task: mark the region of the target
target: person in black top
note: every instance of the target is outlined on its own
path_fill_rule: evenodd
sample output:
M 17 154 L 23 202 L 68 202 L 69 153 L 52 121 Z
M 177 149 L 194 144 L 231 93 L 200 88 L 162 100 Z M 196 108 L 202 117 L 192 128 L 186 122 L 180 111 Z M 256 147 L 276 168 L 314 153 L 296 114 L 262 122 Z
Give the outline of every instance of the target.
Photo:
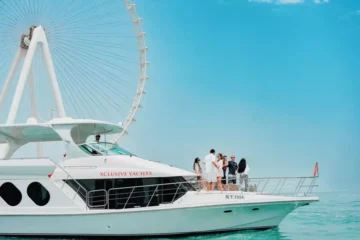
M 222 159 L 223 161 L 223 168 L 222 166 L 223 174 L 222 180 L 221 182 L 223 186 L 223 189 L 228 190 L 227 187 L 228 189 L 227 182 L 226 172 L 228 165 L 227 157 L 225 154 Z
M 233 154 L 231 157 L 231 161 L 229 161 L 228 166 L 229 170 L 228 175 L 229 188 L 231 186 L 232 191 L 236 191 L 236 174 L 238 169 L 238 165 L 235 160 L 235 156 Z
M 249 191 L 248 190 L 248 173 L 250 169 L 247 163 L 245 158 L 242 158 L 239 163 L 238 166 L 238 173 L 240 174 L 239 179 L 239 187 L 241 187 L 243 181 L 245 181 L 245 192 Z

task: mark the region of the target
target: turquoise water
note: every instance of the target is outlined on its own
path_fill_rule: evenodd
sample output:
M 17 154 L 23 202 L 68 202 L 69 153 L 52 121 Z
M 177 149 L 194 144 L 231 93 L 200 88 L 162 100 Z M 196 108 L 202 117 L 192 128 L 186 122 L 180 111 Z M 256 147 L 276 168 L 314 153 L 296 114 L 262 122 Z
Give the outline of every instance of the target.
M 285 218 L 278 228 L 262 231 L 246 231 L 231 233 L 181 238 L 176 239 L 198 240 L 213 239 L 220 239 L 224 240 L 237 239 L 252 240 L 257 239 L 262 240 L 293 239 L 310 240 L 327 239 L 360 239 L 360 193 L 342 193 L 326 193 L 316 194 L 321 198 L 319 203 L 312 204 L 312 205 L 300 208 L 296 210 Z M 20 238 L 0 238 L 1 239 L 7 239 L 20 240 Z
M 258 240 L 299 239 L 304 240 L 335 239 L 339 240 L 352 239 L 360 239 L 360 193 L 354 193 L 350 194 L 344 193 L 320 193 L 315 195 L 320 196 L 320 202 L 304 207 L 299 208 L 285 218 L 278 228 L 262 231 L 246 231 L 240 232 L 192 237 L 183 238 L 189 240 L 215 239 L 228 240 L 234 239 L 253 240 Z

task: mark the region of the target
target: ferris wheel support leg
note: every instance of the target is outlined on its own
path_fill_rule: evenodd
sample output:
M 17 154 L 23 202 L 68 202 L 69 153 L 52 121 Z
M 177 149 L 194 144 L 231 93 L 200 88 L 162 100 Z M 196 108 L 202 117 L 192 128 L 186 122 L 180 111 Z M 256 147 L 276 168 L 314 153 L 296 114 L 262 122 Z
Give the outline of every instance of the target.
M 30 70 L 29 77 L 28 82 L 29 80 L 30 98 L 30 99 L 32 115 L 37 121 L 38 119 L 38 111 L 36 99 L 36 94 L 34 78 L 33 70 L 31 68 Z M 36 143 L 36 147 L 37 157 L 40 158 L 43 156 L 43 151 L 42 144 L 40 143 Z
M 53 63 L 48 45 L 46 39 L 44 39 L 43 44 L 43 53 L 48 72 L 50 79 L 52 87 L 54 97 L 55 97 L 56 108 L 58 117 L 61 118 L 66 117 L 66 114 L 59 87 Z
M 50 77 L 53 89 L 58 115 L 60 118 L 66 116 L 65 110 L 57 82 L 55 72 L 51 58 L 49 49 L 44 30 L 40 25 L 39 27 L 35 28 L 31 42 L 26 54 L 23 66 L 12 103 L 7 121 L 7 124 L 13 124 L 15 121 L 19 107 L 22 97 L 26 82 L 30 72 L 32 65 L 32 61 L 37 47 L 39 43 L 42 43 L 44 57 L 45 61 Z
M 16 54 L 8 75 L 5 81 L 5 83 L 3 89 L 0 93 L 0 111 L 3 104 L 8 93 L 10 87 L 15 75 L 15 73 L 18 68 L 21 58 L 23 55 L 23 51 L 19 46 L 19 48 Z
M 32 60 L 36 49 L 37 41 L 31 41 L 30 46 L 25 57 L 24 63 L 16 89 L 14 97 L 11 106 L 7 121 L 7 124 L 13 124 L 15 121 L 19 107 L 22 97 L 26 82 L 32 65 Z

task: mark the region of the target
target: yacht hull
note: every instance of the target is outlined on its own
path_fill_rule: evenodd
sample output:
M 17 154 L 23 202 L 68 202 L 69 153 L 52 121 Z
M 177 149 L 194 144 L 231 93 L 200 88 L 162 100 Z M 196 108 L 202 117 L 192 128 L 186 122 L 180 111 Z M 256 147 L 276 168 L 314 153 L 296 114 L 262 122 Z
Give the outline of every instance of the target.
M 113 211 L 95 210 L 74 214 L 60 214 L 48 215 L 42 214 L 34 215 L 13 215 L 9 214 L 0 216 L 0 235 L 23 236 L 116 236 L 140 237 L 141 236 L 160 236 L 181 235 L 198 234 L 234 231 L 252 229 L 264 229 L 276 227 L 291 212 L 298 207 L 309 203 L 312 201 L 296 201 L 294 202 L 260 203 L 261 204 L 235 204 L 204 206 L 180 207 L 162 206 L 143 209 L 129 209 Z

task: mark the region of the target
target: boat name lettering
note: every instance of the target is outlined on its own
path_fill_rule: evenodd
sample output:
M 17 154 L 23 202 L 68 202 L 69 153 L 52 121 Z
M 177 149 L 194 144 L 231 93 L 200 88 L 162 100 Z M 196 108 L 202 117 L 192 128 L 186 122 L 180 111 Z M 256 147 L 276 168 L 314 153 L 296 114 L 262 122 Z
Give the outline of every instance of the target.
M 110 177 L 119 176 L 126 177 L 143 176 L 148 176 L 152 175 L 152 172 L 150 171 L 142 171 L 138 172 L 134 171 L 130 171 L 128 172 L 100 172 L 100 176 L 103 177 Z
M 244 199 L 244 195 L 225 195 L 226 199 Z

